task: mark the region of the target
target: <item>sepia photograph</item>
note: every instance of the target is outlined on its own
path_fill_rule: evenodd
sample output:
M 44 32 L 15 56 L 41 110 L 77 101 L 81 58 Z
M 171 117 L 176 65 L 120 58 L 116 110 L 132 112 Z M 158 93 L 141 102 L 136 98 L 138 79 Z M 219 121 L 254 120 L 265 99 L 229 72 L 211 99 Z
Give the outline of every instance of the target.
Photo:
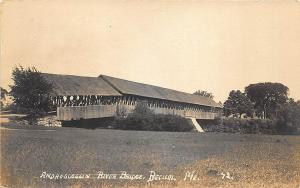
M 300 188 L 300 0 L 294 0 L 91 0 L 0 0 L 0 85 L 1 89 L 0 118 L 0 188 L 106 188 L 110 187 L 131 188 L 183 188 L 262 188 Z

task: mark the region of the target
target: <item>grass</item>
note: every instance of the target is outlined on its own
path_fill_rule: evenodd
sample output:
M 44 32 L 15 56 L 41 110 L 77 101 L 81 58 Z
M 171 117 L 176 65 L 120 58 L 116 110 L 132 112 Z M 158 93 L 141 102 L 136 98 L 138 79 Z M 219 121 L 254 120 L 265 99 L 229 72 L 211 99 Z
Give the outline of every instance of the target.
M 217 133 L 206 133 L 202 134 L 194 133 L 165 132 L 128 131 L 100 129 L 92 130 L 68 128 L 63 127 L 48 131 L 39 129 L 33 130 L 22 130 L 1 129 L 1 185 L 9 187 L 171 187 L 175 186 L 180 187 L 300 187 L 300 136 L 261 135 L 248 135 Z M 47 180 L 38 178 L 43 171 L 61 173 L 95 173 L 100 170 L 110 173 L 117 173 L 122 170 L 132 173 L 139 173 L 148 176 L 150 169 L 160 173 L 174 174 L 177 178 L 177 182 L 169 182 L 161 181 L 149 183 L 142 181 L 116 181 L 89 179 L 85 180 Z M 198 181 L 183 181 L 186 171 L 196 171 L 199 177 Z M 235 179 L 222 179 L 221 173 L 228 173 Z

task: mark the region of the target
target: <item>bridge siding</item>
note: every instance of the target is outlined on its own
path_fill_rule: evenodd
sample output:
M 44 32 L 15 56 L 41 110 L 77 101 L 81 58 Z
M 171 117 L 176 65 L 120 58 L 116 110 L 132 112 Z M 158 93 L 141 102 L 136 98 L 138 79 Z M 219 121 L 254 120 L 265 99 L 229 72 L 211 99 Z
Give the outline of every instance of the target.
M 64 120 L 66 121 L 71 120 L 88 119 L 99 118 L 116 116 L 117 108 L 117 106 L 115 105 L 97 105 L 93 106 L 86 106 L 66 107 L 58 107 L 57 110 L 57 114 L 58 120 Z
M 97 105 L 85 106 L 63 107 L 58 107 L 57 110 L 57 114 L 58 120 L 66 121 L 70 120 L 89 119 L 96 118 L 111 117 L 116 116 L 125 115 L 132 112 L 135 107 L 136 106 L 121 104 L 116 104 L 114 105 Z M 187 110 L 182 110 L 163 108 L 159 108 L 149 107 L 157 114 L 167 114 L 178 115 L 182 117 L 190 117 L 198 119 L 213 119 L 218 115 L 217 113 L 209 112 L 203 112 L 190 110 L 186 109 Z

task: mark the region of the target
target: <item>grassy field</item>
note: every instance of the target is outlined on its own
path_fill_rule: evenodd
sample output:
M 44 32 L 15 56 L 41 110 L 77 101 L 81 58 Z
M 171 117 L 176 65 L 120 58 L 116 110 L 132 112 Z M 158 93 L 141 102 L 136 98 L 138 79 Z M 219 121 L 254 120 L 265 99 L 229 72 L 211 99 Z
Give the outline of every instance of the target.
M 218 133 L 190 133 L 127 131 L 102 129 L 90 130 L 75 128 L 27 129 L 21 128 L 13 129 L 1 127 L 1 185 L 8 187 L 140 187 L 171 187 L 175 186 L 182 187 L 300 187 L 300 136 L 247 135 Z M 65 174 L 96 174 L 100 171 L 118 174 L 122 171 L 133 174 L 143 174 L 144 180 L 107 180 L 94 178 L 84 179 L 54 179 L 40 178 L 42 172 Z M 177 181 L 171 181 L 164 180 L 147 182 L 149 178 L 149 171 L 154 171 L 158 174 L 171 174 Z

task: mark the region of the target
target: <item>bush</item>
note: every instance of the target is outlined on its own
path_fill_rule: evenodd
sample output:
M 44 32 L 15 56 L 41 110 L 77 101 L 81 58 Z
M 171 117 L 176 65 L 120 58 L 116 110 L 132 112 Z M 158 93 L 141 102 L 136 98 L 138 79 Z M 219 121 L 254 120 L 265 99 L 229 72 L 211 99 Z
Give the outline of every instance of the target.
M 124 118 L 118 118 L 116 119 L 114 127 L 118 129 L 128 130 L 132 130 L 155 131 L 162 131 L 181 132 L 185 132 L 193 130 L 193 126 L 189 123 L 187 119 L 176 115 L 170 115 L 156 114 L 151 110 L 144 104 L 139 102 L 133 112 L 126 117 Z
M 278 134 L 277 125 L 277 121 L 265 119 L 250 119 L 230 118 L 223 118 L 220 120 L 216 120 L 212 122 L 214 123 L 208 124 L 200 124 L 203 125 L 204 130 L 211 132 L 225 132 L 232 133 L 253 134 Z

